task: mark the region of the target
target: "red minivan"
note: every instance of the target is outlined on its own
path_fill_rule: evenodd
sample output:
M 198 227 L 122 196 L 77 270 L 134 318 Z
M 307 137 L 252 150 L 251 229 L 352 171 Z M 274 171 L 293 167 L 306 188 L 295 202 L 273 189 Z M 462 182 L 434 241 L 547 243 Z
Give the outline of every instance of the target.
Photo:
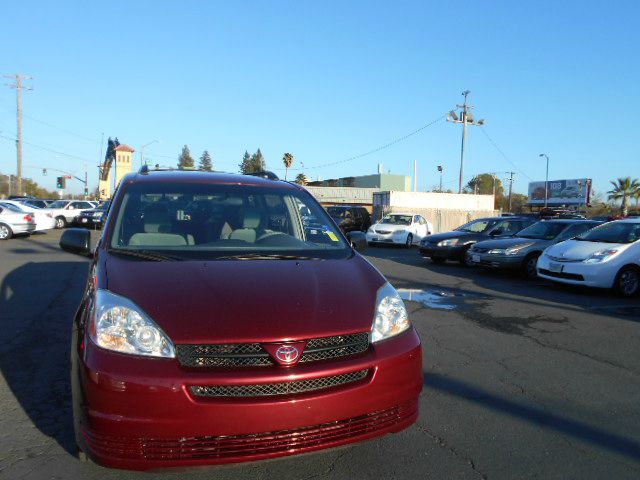
M 375 268 L 356 251 L 366 245 L 364 238 L 346 239 L 320 205 L 303 187 L 276 179 L 271 175 L 255 176 L 189 171 L 142 170 L 124 178 L 115 194 L 97 246 L 90 248 L 90 232 L 84 229 L 66 229 L 59 244 L 66 251 L 92 257 L 87 287 L 73 323 L 71 358 L 75 437 L 83 455 L 104 466 L 138 470 L 258 460 L 333 447 L 401 430 L 416 422 L 422 379 L 422 346 L 397 292 Z

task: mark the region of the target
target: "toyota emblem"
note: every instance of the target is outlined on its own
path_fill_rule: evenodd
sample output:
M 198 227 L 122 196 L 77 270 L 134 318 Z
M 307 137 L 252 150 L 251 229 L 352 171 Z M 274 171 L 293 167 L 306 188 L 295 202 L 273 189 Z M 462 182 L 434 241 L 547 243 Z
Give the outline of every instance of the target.
M 283 364 L 289 364 L 293 363 L 297 361 L 299 356 L 299 351 L 296 347 L 289 345 L 283 345 L 278 348 L 275 353 L 276 358 Z

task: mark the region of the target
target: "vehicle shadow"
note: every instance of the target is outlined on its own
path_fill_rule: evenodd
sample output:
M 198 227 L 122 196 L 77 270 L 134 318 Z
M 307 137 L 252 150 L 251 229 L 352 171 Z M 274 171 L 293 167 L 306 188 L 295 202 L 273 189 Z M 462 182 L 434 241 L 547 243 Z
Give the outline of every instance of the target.
M 76 453 L 72 421 L 71 399 L 69 374 L 70 368 L 70 334 L 73 318 L 84 289 L 88 266 L 86 261 L 50 262 L 27 263 L 8 273 L 0 286 L 0 371 L 17 401 L 33 423 L 41 432 L 54 439 L 70 454 Z
M 431 389 L 478 404 L 482 407 L 532 423 L 541 428 L 546 428 L 622 455 L 634 460 L 640 460 L 640 443 L 632 439 L 594 427 L 582 422 L 570 419 L 559 414 L 550 412 L 538 407 L 532 406 L 495 395 L 484 390 L 452 378 L 435 373 L 424 373 L 424 384 L 426 388 Z

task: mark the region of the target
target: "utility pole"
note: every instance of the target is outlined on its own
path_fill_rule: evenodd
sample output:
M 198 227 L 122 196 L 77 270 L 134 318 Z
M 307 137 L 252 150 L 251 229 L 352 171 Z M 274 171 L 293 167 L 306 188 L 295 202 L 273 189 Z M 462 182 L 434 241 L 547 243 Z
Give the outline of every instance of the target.
M 457 105 L 457 108 L 461 108 L 460 117 L 453 111 L 450 111 L 447 117 L 447 121 L 454 123 L 459 123 L 463 124 L 462 140 L 461 145 L 461 155 L 459 179 L 459 193 L 462 193 L 464 170 L 464 160 L 467 132 L 467 125 L 482 126 L 486 120 L 483 119 L 475 121 L 471 112 L 474 107 L 468 103 L 468 96 L 470 93 L 469 89 L 462 92 L 464 99 L 464 103 L 461 105 Z
M 17 95 L 17 136 L 16 140 L 17 158 L 17 169 L 16 190 L 18 195 L 22 195 L 24 193 L 22 190 L 22 90 L 24 89 L 30 91 L 34 88 L 22 85 L 24 80 L 30 80 L 33 78 L 19 74 L 14 74 L 12 75 L 4 75 L 4 77 L 14 80 L 16 83 L 5 84 L 11 88 L 15 88 Z
M 509 184 L 509 188 L 508 203 L 509 212 L 511 212 L 512 206 L 512 193 L 513 179 L 515 174 L 516 173 L 512 171 L 508 173 L 510 174 Z
M 547 208 L 548 200 L 548 182 L 549 162 L 549 157 L 546 153 L 543 153 L 539 154 L 539 157 L 545 157 L 546 159 L 546 167 L 545 188 L 545 194 L 544 205 L 545 209 Z

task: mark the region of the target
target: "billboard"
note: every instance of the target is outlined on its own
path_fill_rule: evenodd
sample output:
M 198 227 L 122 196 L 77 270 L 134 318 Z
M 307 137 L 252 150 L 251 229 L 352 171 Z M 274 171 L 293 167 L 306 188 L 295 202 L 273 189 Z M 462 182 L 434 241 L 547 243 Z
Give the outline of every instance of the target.
M 556 206 L 563 205 L 589 205 L 591 189 L 591 179 L 582 178 L 582 179 L 548 180 L 547 204 Z M 545 181 L 538 181 L 529 183 L 528 192 L 529 203 L 532 205 L 538 205 L 543 206 L 545 203 Z

